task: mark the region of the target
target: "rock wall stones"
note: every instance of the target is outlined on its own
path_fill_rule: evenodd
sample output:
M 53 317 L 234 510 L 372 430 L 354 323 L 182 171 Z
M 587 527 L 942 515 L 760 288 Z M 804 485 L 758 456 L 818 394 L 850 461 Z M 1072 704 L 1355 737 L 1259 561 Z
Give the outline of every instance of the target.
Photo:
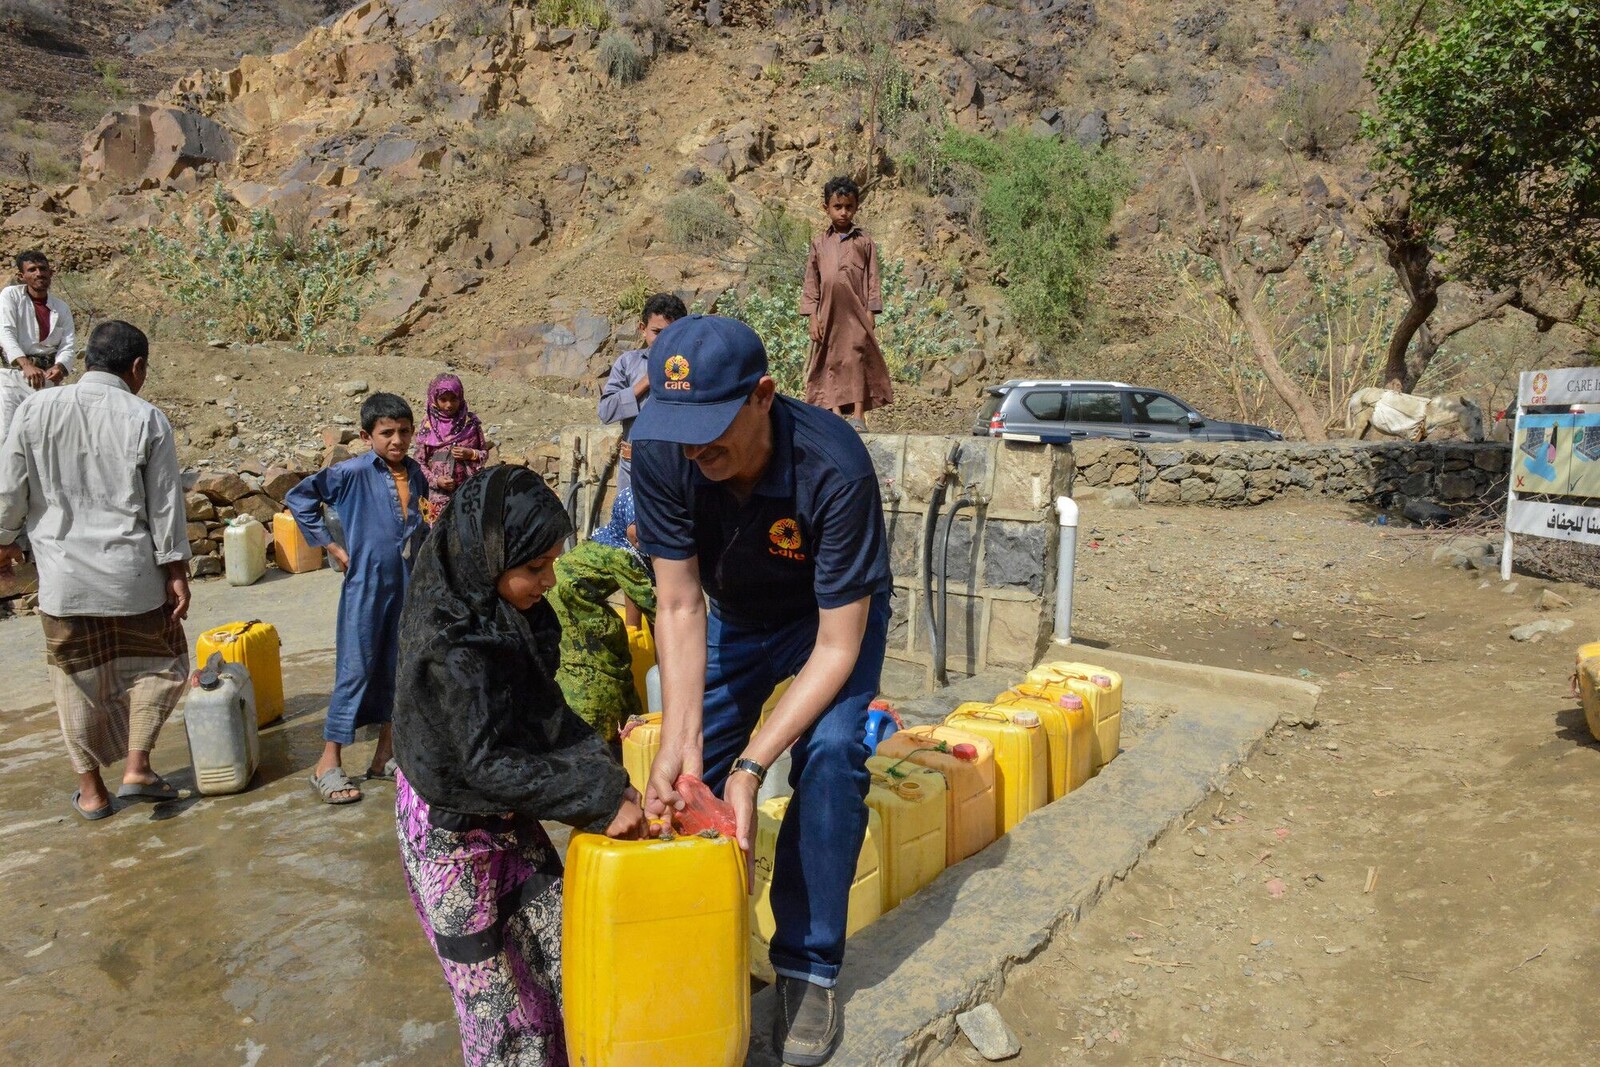
M 1426 500 L 1445 507 L 1498 503 L 1505 498 L 1510 449 L 1504 444 L 1386 442 L 1369 444 L 1345 441 L 1318 445 L 1298 443 L 1228 443 L 1164 446 L 1095 439 L 1075 444 L 1074 497 L 1125 487 L 1143 502 L 1157 504 L 1255 505 L 1281 496 L 1300 494 L 1390 506 L 1406 500 Z
M 925 564 L 932 575 L 947 574 L 945 666 L 952 674 L 972 674 L 994 666 L 1029 668 L 1048 643 L 1052 626 L 1059 527 L 1054 519 L 1053 502 L 1071 483 L 1072 457 L 1069 450 L 972 437 L 935 437 L 916 435 L 868 435 L 864 438 L 879 476 L 888 531 L 895 588 L 888 654 L 892 658 L 933 668 L 933 649 L 924 584 Z M 941 479 L 947 486 L 931 532 L 928 527 L 929 510 Z M 939 583 L 934 580 L 932 605 L 939 602 Z

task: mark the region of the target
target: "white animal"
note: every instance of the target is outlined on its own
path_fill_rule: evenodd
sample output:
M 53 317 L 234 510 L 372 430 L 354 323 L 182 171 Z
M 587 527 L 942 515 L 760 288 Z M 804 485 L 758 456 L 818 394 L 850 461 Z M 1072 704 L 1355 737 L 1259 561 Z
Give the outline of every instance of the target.
M 1348 401 L 1346 431 L 1363 440 L 1370 428 L 1389 436 L 1404 437 L 1419 442 L 1440 429 L 1453 426 L 1470 441 L 1483 442 L 1484 436 L 1482 413 L 1476 404 L 1466 398 L 1425 397 L 1379 388 L 1365 388 L 1355 392 Z

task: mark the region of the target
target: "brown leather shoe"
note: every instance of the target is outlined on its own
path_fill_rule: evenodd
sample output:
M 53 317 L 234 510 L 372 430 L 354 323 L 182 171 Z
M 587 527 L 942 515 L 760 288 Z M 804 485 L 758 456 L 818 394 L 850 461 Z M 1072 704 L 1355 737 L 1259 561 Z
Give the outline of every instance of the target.
M 841 1036 L 841 1030 L 834 989 L 815 985 L 802 979 L 779 976 L 777 982 L 779 1008 L 774 1027 L 774 1045 L 783 1063 L 795 1067 L 819 1067 L 831 1058 Z

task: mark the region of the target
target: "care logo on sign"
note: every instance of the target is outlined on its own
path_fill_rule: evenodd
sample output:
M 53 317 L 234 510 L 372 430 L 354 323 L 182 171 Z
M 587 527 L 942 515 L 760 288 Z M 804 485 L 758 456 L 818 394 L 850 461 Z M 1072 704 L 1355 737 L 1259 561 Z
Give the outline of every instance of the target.
M 686 391 L 691 388 L 691 383 L 687 381 L 690 371 L 690 364 L 686 357 L 680 354 L 675 354 L 668 357 L 664 365 L 664 373 L 667 380 L 664 384 L 664 388 L 668 390 L 681 390 Z
M 772 545 L 768 552 L 772 555 L 803 563 L 807 557 L 800 551 L 803 539 L 797 522 L 792 518 L 782 518 L 773 523 L 769 530 L 769 539 Z
M 1534 374 L 1531 384 L 1533 396 L 1532 403 L 1538 405 L 1545 403 L 1545 397 L 1548 390 L 1549 379 L 1547 374 L 1541 371 Z

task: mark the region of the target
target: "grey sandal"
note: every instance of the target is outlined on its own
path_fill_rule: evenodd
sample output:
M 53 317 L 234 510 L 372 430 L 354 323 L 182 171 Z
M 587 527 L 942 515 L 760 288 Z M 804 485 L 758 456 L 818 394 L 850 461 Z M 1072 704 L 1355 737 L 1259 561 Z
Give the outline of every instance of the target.
M 72 794 L 71 802 L 74 809 L 86 821 L 98 821 L 111 816 L 114 812 L 114 803 L 109 803 L 98 809 L 87 810 L 80 805 L 81 790 L 77 790 Z
M 308 779 L 324 803 L 331 805 L 340 805 L 357 802 L 363 798 L 359 788 L 345 773 L 341 767 L 333 767 L 319 775 L 314 774 Z M 333 794 L 354 790 L 355 796 L 338 797 Z
M 179 799 L 181 795 L 179 790 L 157 774 L 155 783 L 124 783 L 118 790 L 116 795 L 118 799 L 137 801 L 152 801 L 157 803 Z
M 365 779 L 374 780 L 394 781 L 398 765 L 396 759 L 392 757 L 385 762 L 381 769 L 376 771 L 369 768 Z

